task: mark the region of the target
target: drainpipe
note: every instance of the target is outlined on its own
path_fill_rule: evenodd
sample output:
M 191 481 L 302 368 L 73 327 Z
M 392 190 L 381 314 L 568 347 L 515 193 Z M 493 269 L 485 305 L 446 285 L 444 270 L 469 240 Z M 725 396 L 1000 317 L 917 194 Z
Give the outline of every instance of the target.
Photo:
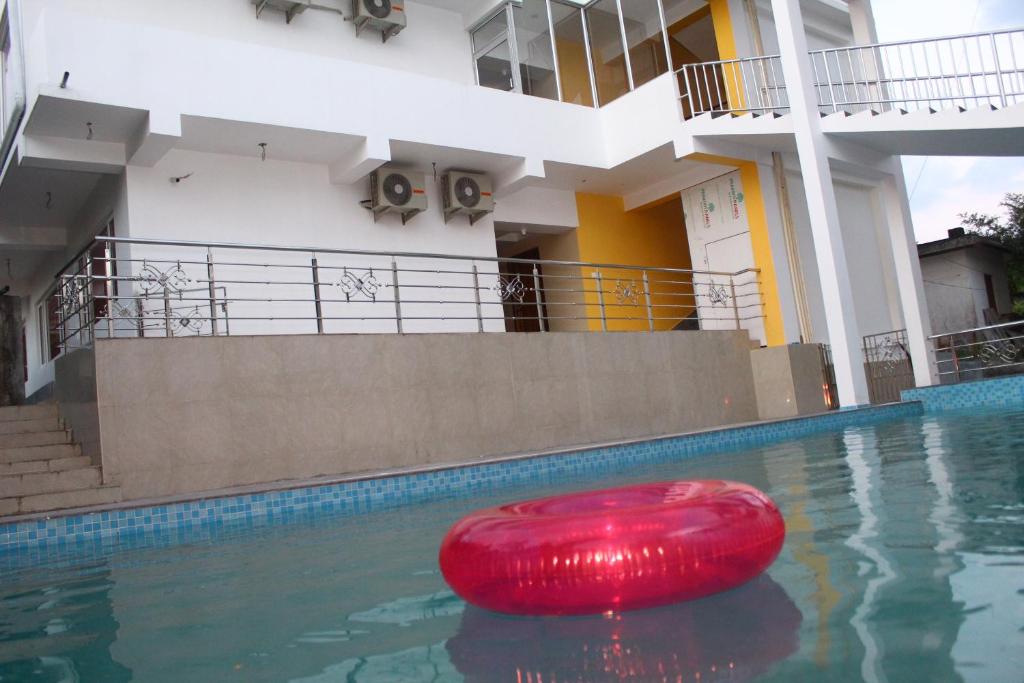
M 789 270 L 795 299 L 801 339 L 802 343 L 811 343 L 813 339 L 813 331 L 795 227 L 787 184 L 783 157 L 778 151 L 772 151 L 772 165 L 776 191 L 778 193 L 787 255 L 790 266 Z

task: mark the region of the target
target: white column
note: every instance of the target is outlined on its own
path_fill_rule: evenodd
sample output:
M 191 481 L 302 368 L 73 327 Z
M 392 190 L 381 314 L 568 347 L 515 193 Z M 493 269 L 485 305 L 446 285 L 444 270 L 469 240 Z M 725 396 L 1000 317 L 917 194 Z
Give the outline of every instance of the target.
M 931 345 L 927 338 L 931 335 L 930 320 L 926 301 L 917 248 L 902 169 L 897 158 L 894 164 L 899 172 L 887 178 L 883 184 L 884 200 L 893 252 L 899 296 L 912 359 L 916 383 L 918 387 L 930 386 L 939 382 Z
M 871 0 L 848 0 L 854 44 L 859 45 L 871 45 L 879 42 L 871 4 Z
M 799 0 L 771 0 L 778 34 L 781 60 L 791 108 L 791 113 L 809 212 L 835 370 L 840 403 L 843 408 L 865 405 L 870 402 L 852 289 L 844 247 L 833 181 L 813 83 L 812 71 Z

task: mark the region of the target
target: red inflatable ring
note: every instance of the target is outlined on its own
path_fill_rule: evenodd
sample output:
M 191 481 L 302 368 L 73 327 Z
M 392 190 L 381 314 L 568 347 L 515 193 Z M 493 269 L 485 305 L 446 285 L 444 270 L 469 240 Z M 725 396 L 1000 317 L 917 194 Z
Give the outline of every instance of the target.
M 758 576 L 775 560 L 784 542 L 785 526 L 778 508 L 765 494 L 748 485 L 725 481 L 681 481 L 639 485 L 521 502 L 474 512 L 457 522 L 446 535 L 440 550 L 440 567 L 446 581 L 461 598 L 480 607 L 509 614 L 574 615 L 641 609 L 702 597 L 738 586 Z

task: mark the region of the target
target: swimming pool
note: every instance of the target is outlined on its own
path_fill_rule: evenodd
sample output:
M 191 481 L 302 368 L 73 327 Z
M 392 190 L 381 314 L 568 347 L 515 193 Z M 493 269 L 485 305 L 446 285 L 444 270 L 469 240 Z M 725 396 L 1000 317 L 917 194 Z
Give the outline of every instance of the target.
M 686 457 L 615 473 L 502 489 L 477 498 L 458 497 L 366 515 L 294 519 L 284 526 L 224 527 L 211 537 L 187 545 L 80 553 L 39 565 L 9 562 L 0 575 L 0 681 L 291 681 L 297 683 L 440 681 L 563 683 L 570 681 L 1020 681 L 1024 660 L 1024 412 L 1003 411 L 900 418 L 818 434 L 755 449 Z M 447 590 L 437 568 L 437 545 L 450 524 L 470 509 L 526 497 L 628 483 L 679 478 L 728 478 L 751 483 L 772 495 L 787 519 L 788 537 L 781 556 L 763 578 L 729 593 L 669 608 L 589 618 L 536 619 L 498 616 L 467 607 Z

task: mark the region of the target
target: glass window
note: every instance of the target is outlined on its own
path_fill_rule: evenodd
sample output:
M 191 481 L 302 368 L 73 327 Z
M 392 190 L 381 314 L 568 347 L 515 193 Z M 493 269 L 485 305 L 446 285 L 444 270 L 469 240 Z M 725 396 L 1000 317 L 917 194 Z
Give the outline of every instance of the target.
M 638 87 L 669 71 L 659 9 L 659 0 L 631 0 L 622 4 L 630 64 L 632 71 L 634 87 Z
M 507 13 L 504 8 L 501 11 L 473 32 L 473 46 L 474 52 L 481 52 L 490 48 L 491 44 L 501 39 L 507 39 L 508 33 L 508 22 Z
M 586 9 L 586 18 L 588 26 L 588 36 L 600 106 L 604 105 L 630 91 L 620 23 L 615 0 L 600 0 Z
M 512 66 L 513 62 L 509 39 L 508 12 L 504 6 L 501 11 L 477 29 L 472 36 L 478 85 L 506 91 L 517 90 Z
M 546 0 L 524 0 L 522 6 L 513 5 L 513 20 L 522 89 L 522 93 L 551 99 L 558 99 L 558 91 Z
M 593 107 L 593 99 L 589 69 L 587 60 L 582 18 L 582 11 L 552 1 L 551 7 L 562 92 L 562 101 Z
M 511 91 L 515 89 L 509 44 L 506 40 L 498 43 L 488 50 L 477 57 L 476 65 L 479 85 L 506 91 Z

